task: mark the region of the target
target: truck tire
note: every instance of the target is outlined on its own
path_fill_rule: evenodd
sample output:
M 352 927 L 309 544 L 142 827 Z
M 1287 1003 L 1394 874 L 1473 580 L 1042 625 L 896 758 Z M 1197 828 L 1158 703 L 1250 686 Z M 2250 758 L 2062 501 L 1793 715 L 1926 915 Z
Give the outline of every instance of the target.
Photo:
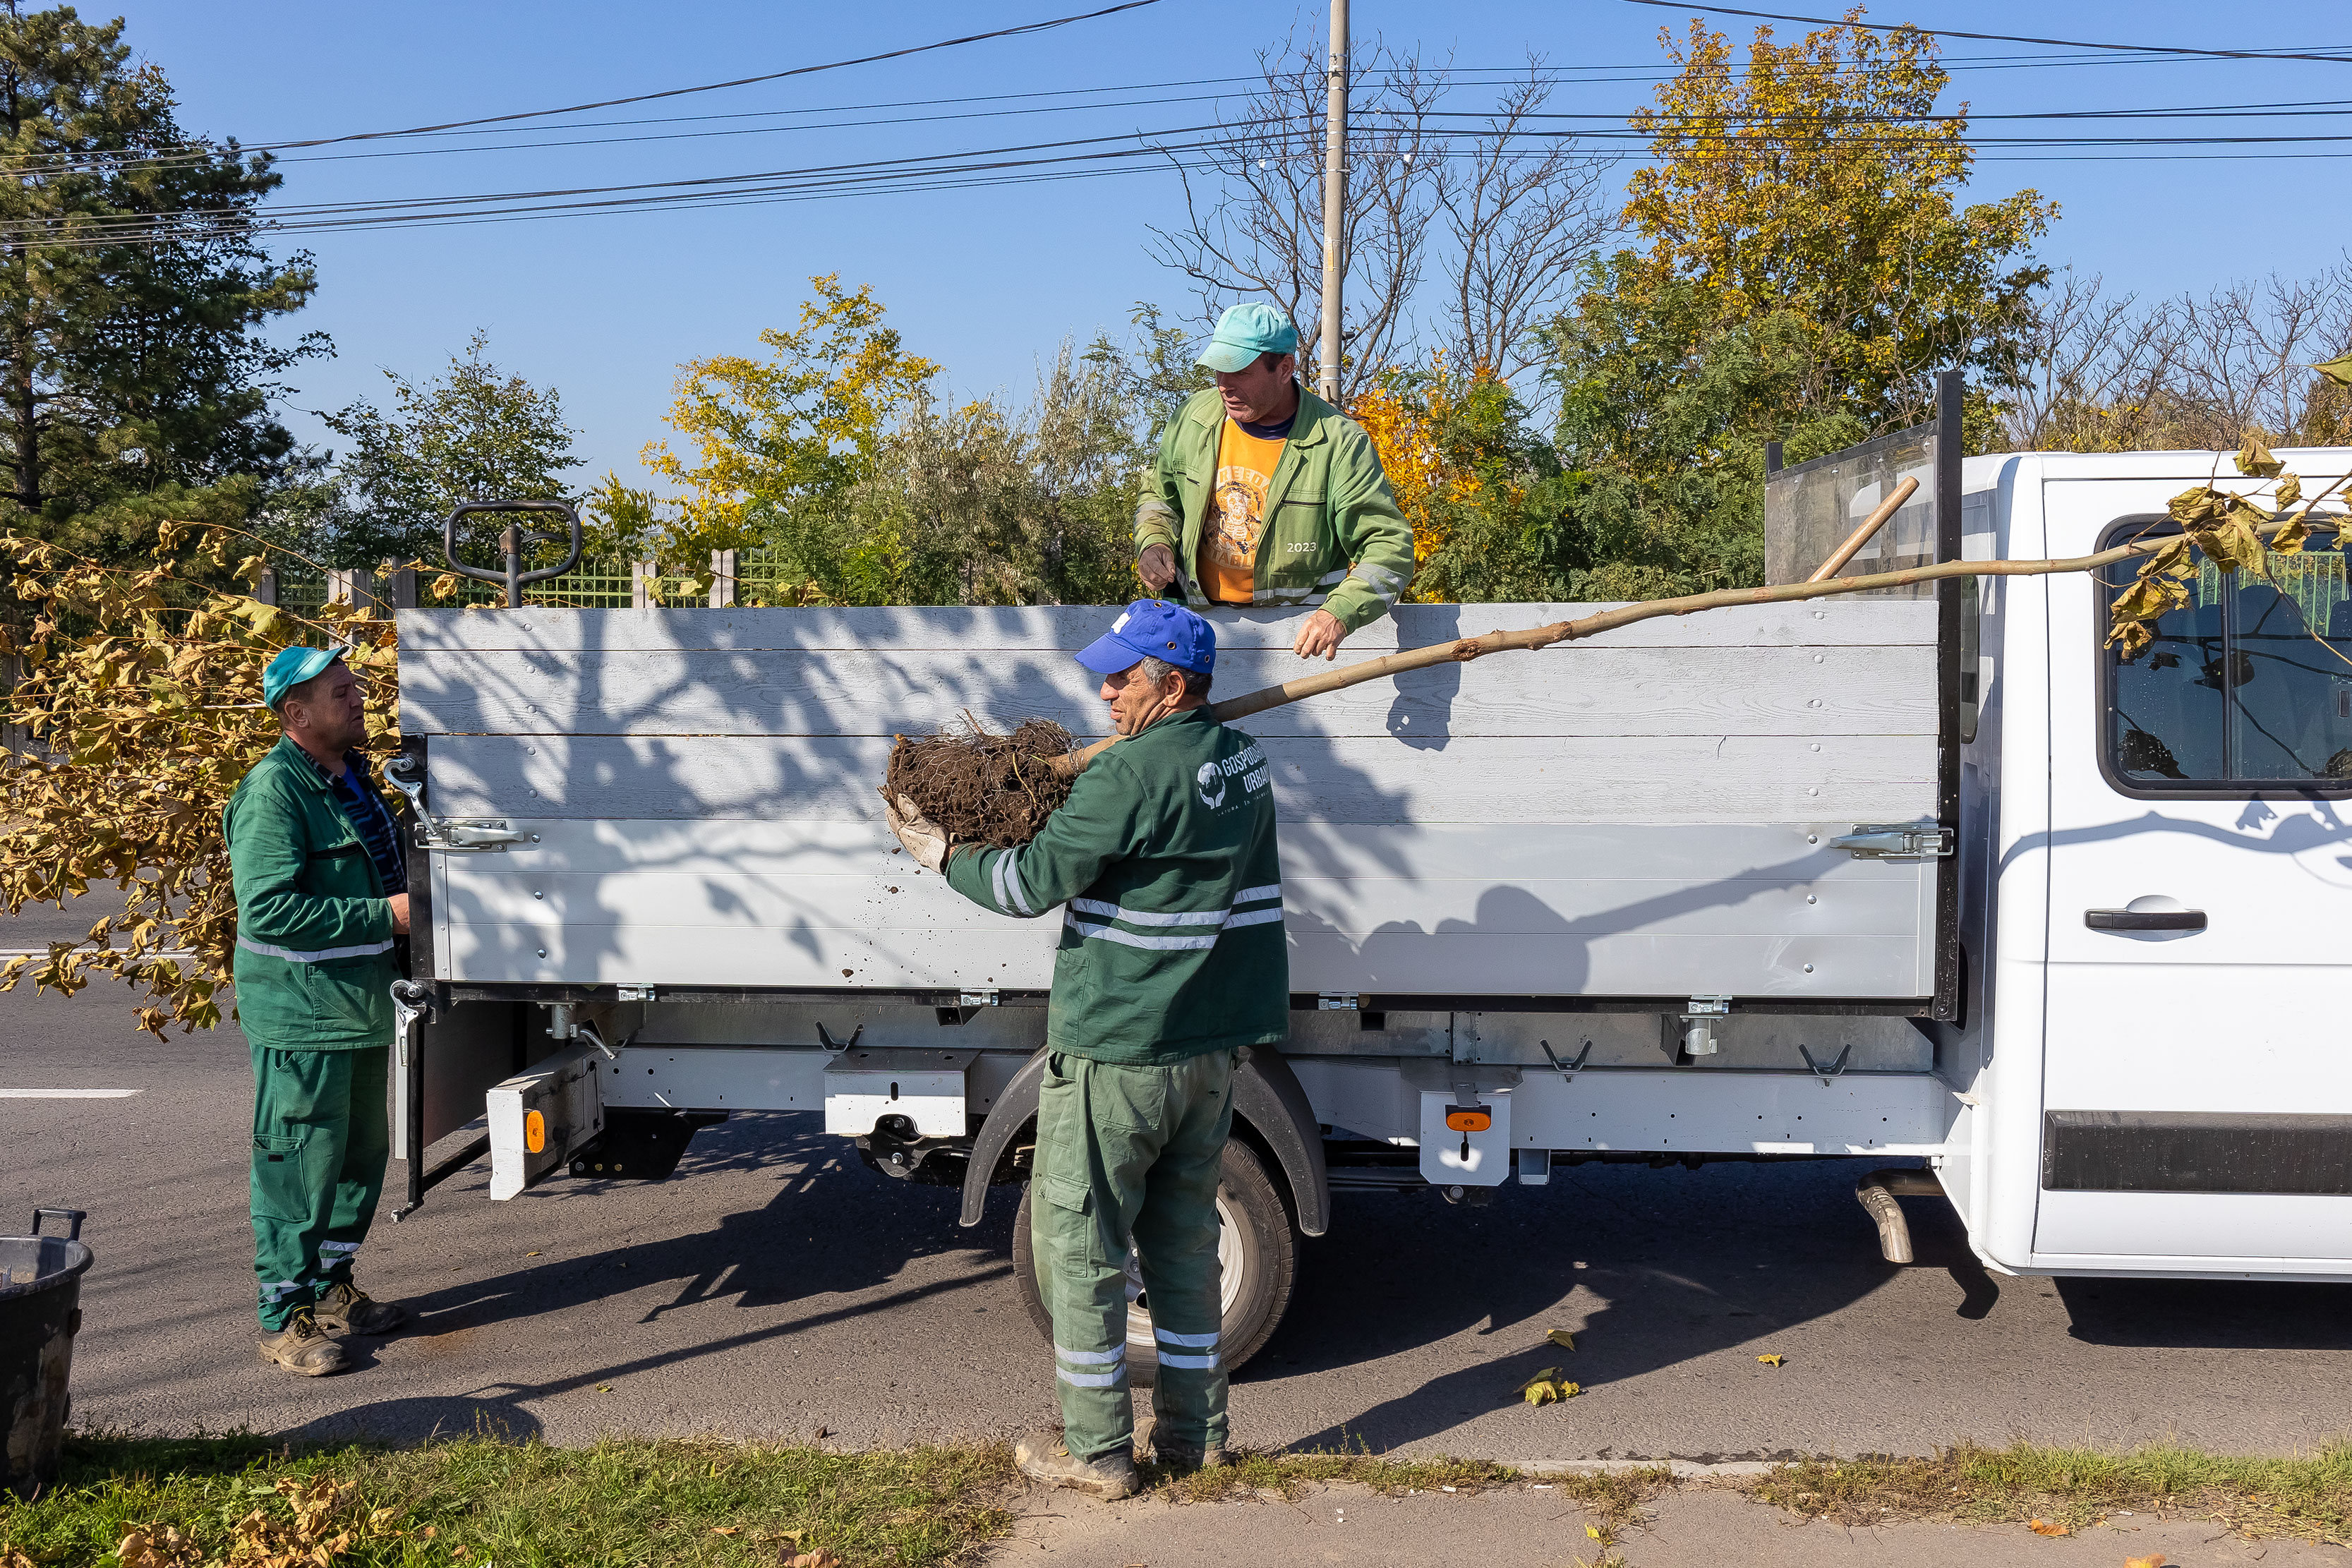
M 1297 1259 L 1288 1209 L 1255 1151 L 1236 1139 L 1223 1152 L 1218 1195 L 1223 1308 L 1220 1350 L 1227 1371 L 1236 1370 L 1262 1348 L 1279 1324 L 1293 1292 Z M 1022 1302 L 1041 1335 L 1052 1343 L 1052 1321 L 1037 1284 L 1031 1241 L 1029 1185 L 1024 1184 L 1014 1224 L 1012 1250 L 1014 1276 Z M 1128 1363 L 1131 1385 L 1150 1388 L 1157 1379 L 1156 1341 L 1139 1276 L 1129 1256 Z

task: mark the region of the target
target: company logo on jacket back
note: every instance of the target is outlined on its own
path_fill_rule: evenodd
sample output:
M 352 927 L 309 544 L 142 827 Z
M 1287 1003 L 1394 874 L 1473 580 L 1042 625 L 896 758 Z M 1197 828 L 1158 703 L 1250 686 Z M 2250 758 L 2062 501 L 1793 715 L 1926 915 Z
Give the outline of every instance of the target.
M 1243 773 L 1243 789 L 1244 795 L 1268 787 L 1269 776 L 1261 747 L 1254 742 L 1250 746 L 1229 757 L 1202 764 L 1196 776 L 1199 795 L 1204 805 L 1213 810 L 1217 809 L 1226 799 L 1226 780 L 1235 773 Z

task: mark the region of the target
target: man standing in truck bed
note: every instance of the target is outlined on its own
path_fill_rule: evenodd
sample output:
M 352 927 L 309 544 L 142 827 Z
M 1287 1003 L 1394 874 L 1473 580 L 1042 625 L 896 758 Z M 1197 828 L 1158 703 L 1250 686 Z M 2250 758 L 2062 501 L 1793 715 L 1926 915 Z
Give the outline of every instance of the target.
M 1134 1246 L 1158 1341 L 1154 1455 L 1173 1468 L 1223 1464 L 1227 1430 L 1216 1200 L 1240 1049 L 1280 1041 L 1288 1032 L 1288 976 L 1276 822 L 1266 761 L 1255 741 L 1216 721 L 1205 709 L 1214 658 L 1214 628 L 1192 612 L 1154 599 L 1135 602 L 1077 660 L 1098 675 L 1120 740 L 1091 763 L 1035 839 L 1014 849 L 953 845 L 903 796 L 889 817 L 907 850 L 977 904 L 1003 914 L 1032 918 L 1066 904 L 1048 1016 L 1030 1213 L 1038 1285 L 1051 1313 L 1065 1430 L 1022 1440 L 1015 1458 L 1031 1479 L 1116 1499 L 1135 1491 L 1125 1262 Z
M 1297 384 L 1296 329 L 1278 310 L 1252 301 L 1226 310 L 1198 363 L 1213 373 L 1216 387 L 1194 394 L 1163 432 L 1157 463 L 1146 477 L 1134 526 L 1138 572 L 1148 591 L 1160 595 L 1180 581 L 1188 604 L 1318 607 L 1301 625 L 1293 649 L 1302 657 L 1334 657 L 1341 639 L 1391 609 L 1414 573 L 1413 531 L 1401 515 L 1371 440 L 1360 426 Z

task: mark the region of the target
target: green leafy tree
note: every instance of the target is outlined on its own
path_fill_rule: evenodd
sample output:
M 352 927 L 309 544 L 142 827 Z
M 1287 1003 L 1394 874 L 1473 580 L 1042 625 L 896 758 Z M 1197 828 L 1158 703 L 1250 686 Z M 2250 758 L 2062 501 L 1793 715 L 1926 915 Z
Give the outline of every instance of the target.
M 1624 277 L 1653 291 L 1679 278 L 1721 293 L 1728 323 L 1787 311 L 1812 324 L 1818 335 L 1794 392 L 1799 422 L 1850 412 L 1875 430 L 1916 423 L 1931 405 L 1933 372 L 1965 367 L 1976 383 L 1996 388 L 2017 382 L 2034 331 L 2033 293 L 2050 276 L 2029 252 L 2057 210 L 2030 189 L 1990 202 L 1961 205 L 1973 168 L 1965 103 L 1955 113 L 1937 107 L 1948 82 L 1933 37 L 1913 28 L 1864 28 L 1858 5 L 1843 25 L 1814 29 L 1791 45 L 1775 45 L 1770 27 L 1757 28 L 1745 70 L 1734 66 L 1728 38 L 1694 20 L 1685 37 L 1660 37 L 1680 68 L 1632 123 L 1651 135 L 1651 162 L 1631 176 L 1624 221 L 1649 247 Z
M 503 373 L 487 358 L 487 334 L 478 331 L 440 378 L 416 383 L 388 370 L 393 406 L 388 414 L 362 400 L 328 417 L 329 426 L 352 445 L 337 465 L 340 501 L 311 525 L 316 535 L 302 542 L 306 552 L 330 566 L 370 565 L 386 558 L 440 560 L 445 520 L 460 502 L 515 499 L 564 499 L 562 473 L 580 465 L 572 452 L 578 433 L 564 420 L 559 392 Z M 495 566 L 497 521 L 480 521 L 459 535 L 473 564 Z
M 0 455 L 15 505 L 54 536 L 79 512 L 118 497 L 250 475 L 267 487 L 300 467 L 301 454 L 270 409 L 284 389 L 277 378 L 299 360 L 330 351 L 319 333 L 285 346 L 264 341 L 266 326 L 306 303 L 316 284 L 307 255 L 274 264 L 256 243 L 257 204 L 280 183 L 268 157 L 190 137 L 177 124 L 170 86 L 158 66 L 133 63 L 121 20 L 90 26 L 68 6 L 21 14 L 13 4 L 0 18 L 0 151 L 12 176 L 0 184 Z

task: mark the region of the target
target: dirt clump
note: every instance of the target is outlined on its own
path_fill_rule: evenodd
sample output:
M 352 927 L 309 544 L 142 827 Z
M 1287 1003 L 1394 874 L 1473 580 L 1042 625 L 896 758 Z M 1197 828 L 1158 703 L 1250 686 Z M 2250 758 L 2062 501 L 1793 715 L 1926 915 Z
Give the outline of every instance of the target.
M 884 790 L 887 798 L 905 795 L 957 843 L 974 842 L 1002 848 L 1025 844 L 1041 830 L 1049 816 L 1066 799 L 1073 781 L 1052 768 L 1050 760 L 1074 750 L 1075 739 L 1059 724 L 1045 719 L 1027 719 L 1008 735 L 991 732 L 966 714 L 963 724 L 919 740 L 898 735 L 887 763 Z

